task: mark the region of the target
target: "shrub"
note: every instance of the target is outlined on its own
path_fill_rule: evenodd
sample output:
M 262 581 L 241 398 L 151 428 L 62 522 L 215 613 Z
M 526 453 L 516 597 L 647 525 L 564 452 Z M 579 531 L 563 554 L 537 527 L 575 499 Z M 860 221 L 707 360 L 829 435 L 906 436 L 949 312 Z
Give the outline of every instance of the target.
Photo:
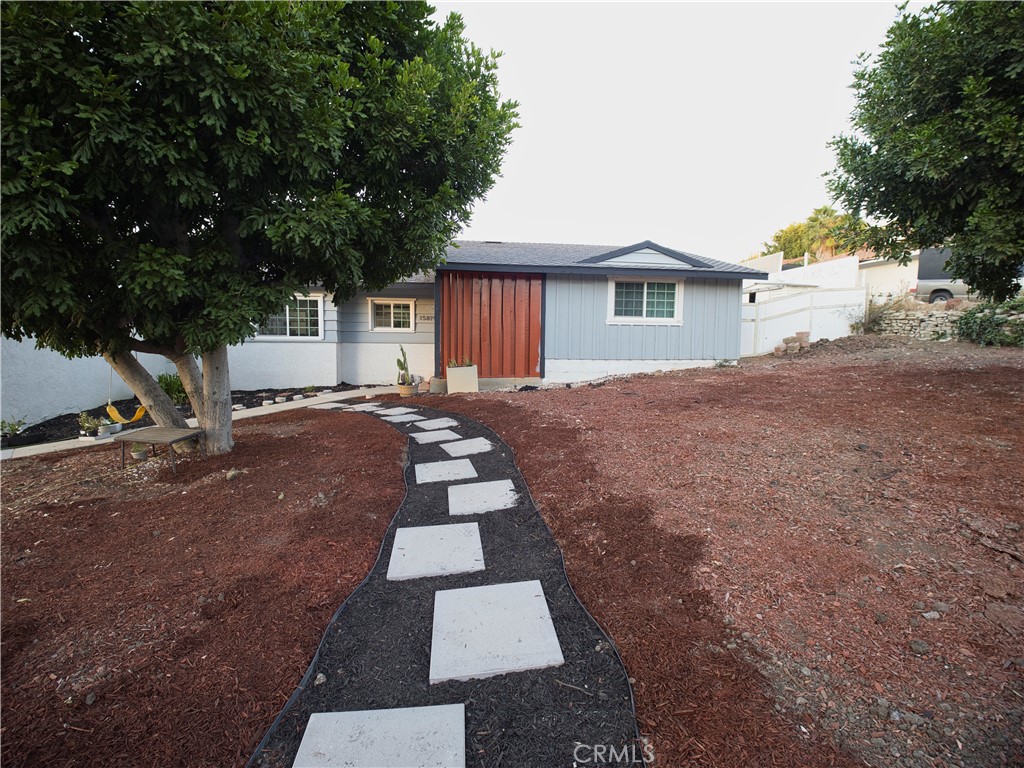
M 161 389 L 165 392 L 175 405 L 182 405 L 188 402 L 188 398 L 181 381 L 177 374 L 162 373 L 158 375 L 158 382 Z
M 1024 346 L 1024 295 L 1001 304 L 982 304 L 967 311 L 957 320 L 957 334 L 961 340 L 974 342 L 982 346 Z
M 879 333 L 886 318 L 892 313 L 904 307 L 904 297 L 901 296 L 878 304 L 869 301 L 863 315 L 863 319 L 853 320 L 850 324 L 851 332 L 859 334 Z
M 10 437 L 19 433 L 25 424 L 25 420 L 18 420 L 12 421 L 0 420 L 0 434 Z

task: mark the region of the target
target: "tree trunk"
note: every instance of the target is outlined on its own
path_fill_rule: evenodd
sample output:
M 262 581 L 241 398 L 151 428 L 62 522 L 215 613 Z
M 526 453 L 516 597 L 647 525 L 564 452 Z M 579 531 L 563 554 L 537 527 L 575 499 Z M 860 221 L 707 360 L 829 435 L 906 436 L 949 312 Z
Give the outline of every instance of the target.
M 231 398 L 227 347 L 222 347 L 203 354 L 203 364 L 201 372 L 193 356 L 185 355 L 173 360 L 191 402 L 200 426 L 205 432 L 205 449 L 209 455 L 217 455 L 229 452 L 233 449 Z
M 163 391 L 154 377 L 128 352 L 117 353 L 105 353 L 104 358 L 132 390 L 157 424 L 164 427 L 187 428 L 188 426 L 184 418 L 177 410 L 168 395 Z
M 231 439 L 231 377 L 228 372 L 228 347 L 218 347 L 215 351 L 203 353 L 203 398 L 206 414 L 206 450 L 213 456 L 228 452 L 235 447 L 235 441 Z

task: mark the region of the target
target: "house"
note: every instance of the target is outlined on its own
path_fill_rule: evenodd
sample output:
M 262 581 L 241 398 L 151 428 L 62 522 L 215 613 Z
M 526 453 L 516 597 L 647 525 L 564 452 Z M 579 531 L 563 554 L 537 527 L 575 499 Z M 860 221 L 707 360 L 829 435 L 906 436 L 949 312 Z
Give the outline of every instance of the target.
M 419 275 L 378 292 L 362 293 L 336 307 L 328 293 L 314 289 L 293 299 L 260 327 L 254 337 L 228 350 L 232 389 L 250 390 L 337 384 L 394 384 L 400 344 L 407 351 L 411 372 L 425 379 L 444 376 L 448 360 L 477 362 L 482 387 L 581 381 L 616 374 L 705 366 L 740 357 L 742 281 L 766 278 L 764 272 L 673 250 L 648 241 L 620 249 L 610 246 L 460 241 L 449 249 L 446 262 L 433 274 Z M 126 387 L 100 358 L 68 360 L 24 342 L 3 341 L 4 418 L 24 418 L 31 423 L 59 414 L 96 406 L 108 398 L 129 397 Z M 154 374 L 174 370 L 164 359 L 145 356 L 144 365 Z M 56 392 L 51 381 L 74 381 L 73 390 Z
M 758 270 L 688 254 L 647 241 L 618 249 L 609 246 L 461 241 L 449 250 L 447 263 L 438 268 L 434 285 L 436 314 L 434 375 L 442 375 L 447 360 L 467 358 L 479 364 L 479 378 L 493 386 L 583 381 L 609 375 L 701 366 L 740 357 L 740 310 L 742 281 L 766 276 Z
M 271 319 L 255 338 L 230 351 L 233 387 L 252 378 L 276 386 L 343 381 L 364 384 L 394 383 L 399 344 L 407 351 L 411 372 L 424 378 L 444 377 L 448 360 L 476 362 L 483 387 L 582 381 L 609 375 L 699 366 L 739 358 L 741 281 L 766 277 L 763 272 L 666 248 L 648 241 L 618 249 L 610 246 L 460 241 L 449 249 L 446 263 L 429 276 L 421 275 L 378 292 L 361 294 L 336 308 L 323 293 L 296 298 L 283 314 Z

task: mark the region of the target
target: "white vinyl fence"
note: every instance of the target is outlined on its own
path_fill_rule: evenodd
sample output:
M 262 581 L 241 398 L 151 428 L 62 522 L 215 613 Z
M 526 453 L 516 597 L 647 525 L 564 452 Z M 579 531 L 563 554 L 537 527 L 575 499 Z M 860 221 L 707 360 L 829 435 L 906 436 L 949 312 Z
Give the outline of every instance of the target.
M 817 288 L 795 289 L 791 287 L 767 288 L 761 283 L 756 292 L 756 303 L 743 302 L 742 308 L 741 356 L 756 356 L 770 353 L 786 337 L 795 335 L 799 331 L 810 331 L 810 340 L 831 339 L 851 335 L 851 323 L 863 320 L 866 301 L 865 288 Z

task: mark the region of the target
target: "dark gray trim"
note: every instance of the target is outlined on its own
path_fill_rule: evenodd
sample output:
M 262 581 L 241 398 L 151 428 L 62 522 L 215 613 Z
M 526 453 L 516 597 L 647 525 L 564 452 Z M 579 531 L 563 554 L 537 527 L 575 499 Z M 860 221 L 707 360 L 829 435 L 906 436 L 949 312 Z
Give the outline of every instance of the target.
M 542 273 L 541 319 L 541 328 L 539 372 L 540 378 L 543 379 L 545 375 L 546 335 L 545 329 L 546 325 L 546 315 L 547 275 Z
M 630 276 L 687 278 L 721 280 L 765 280 L 768 276 L 766 272 L 745 271 L 739 272 L 709 269 L 649 269 L 629 267 L 610 269 L 593 266 L 558 266 L 487 264 L 454 264 L 450 263 L 437 267 L 437 272 L 499 272 L 514 273 L 591 275 L 597 277 L 620 274 Z
M 441 284 L 437 281 L 435 272 L 435 278 L 433 282 L 434 292 L 434 349 L 435 365 L 434 378 L 440 378 L 441 352 L 441 325 L 442 319 Z
M 664 247 L 649 240 L 582 260 L 578 263 L 586 264 L 591 263 L 595 264 L 629 254 L 644 249 L 649 249 L 697 268 L 709 269 L 710 265 L 696 256 Z

